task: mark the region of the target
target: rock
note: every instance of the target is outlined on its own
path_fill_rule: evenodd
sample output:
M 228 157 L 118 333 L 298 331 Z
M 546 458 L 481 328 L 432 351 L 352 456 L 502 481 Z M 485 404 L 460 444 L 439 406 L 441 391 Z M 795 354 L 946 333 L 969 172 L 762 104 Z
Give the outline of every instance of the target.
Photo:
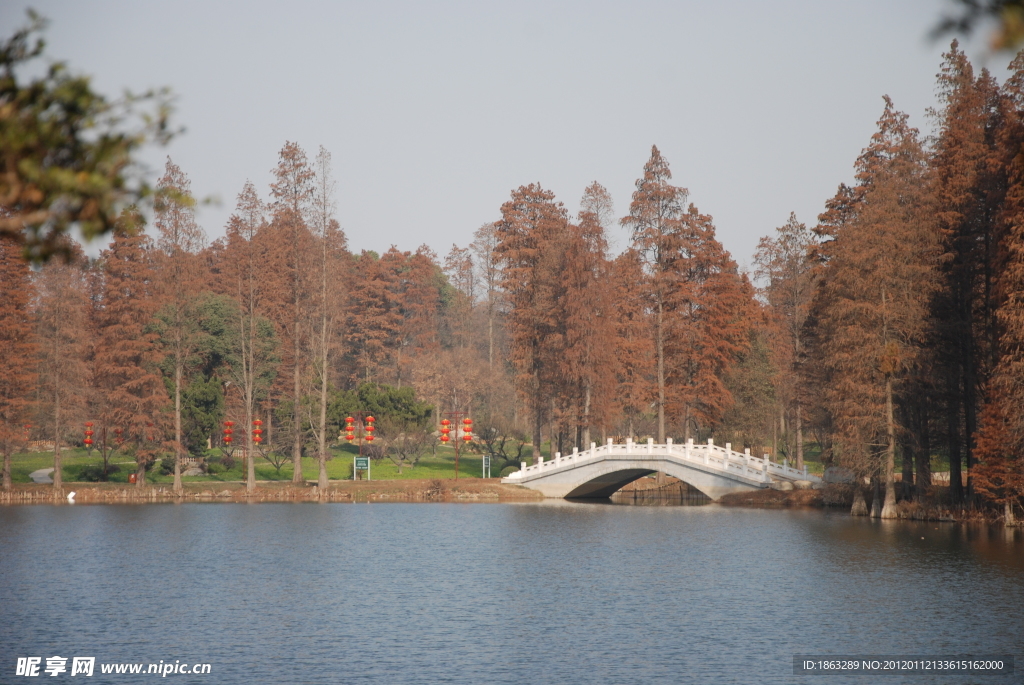
M 216 495 L 218 496 L 216 497 L 231 497 L 231 493 L 230 490 L 224 490 Z
M 196 467 L 191 467 L 185 471 L 182 475 L 185 476 L 196 476 L 203 475 L 203 471 Z
M 791 491 L 795 488 L 792 482 L 786 481 L 773 481 L 770 485 L 771 489 L 782 491 Z
M 813 485 L 811 481 L 805 480 L 797 480 L 793 482 L 793 486 L 798 490 L 804 490 L 811 489 Z
M 831 466 L 825 469 L 823 477 L 823 482 L 828 483 L 851 484 L 855 482 L 856 478 L 854 473 L 849 469 L 842 467 Z

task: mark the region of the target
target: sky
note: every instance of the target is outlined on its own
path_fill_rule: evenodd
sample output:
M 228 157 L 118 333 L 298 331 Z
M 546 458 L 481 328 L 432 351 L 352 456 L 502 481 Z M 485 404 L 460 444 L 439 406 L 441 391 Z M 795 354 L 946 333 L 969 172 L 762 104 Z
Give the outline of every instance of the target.
M 935 76 L 950 39 L 931 41 L 927 34 L 950 4 L 943 0 L 780 1 L 772 2 L 603 1 L 331 2 L 250 0 L 246 2 L 54 2 L 37 0 L 30 5 L 49 20 L 47 57 L 66 61 L 74 73 L 91 75 L 95 89 L 109 96 L 167 86 L 175 93 L 174 123 L 186 129 L 167 146 L 147 148 L 141 156 L 155 182 L 168 155 L 190 176 L 194 195 L 216 200 L 199 208 L 198 219 L 212 239 L 220 237 L 246 179 L 266 197 L 278 152 L 287 140 L 299 143 L 312 161 L 321 145 L 331 153 L 338 190 L 338 217 L 353 250 L 415 249 L 425 243 L 443 258 L 454 243 L 465 247 L 480 224 L 495 220 L 513 188 L 535 182 L 552 191 L 574 216 L 585 188 L 596 179 L 611 192 L 618 217 L 628 213 L 632 191 L 654 144 L 670 162 L 675 184 L 688 188 L 691 202 L 714 219 L 719 238 L 741 266 L 749 265 L 759 239 L 785 223 L 791 211 L 811 225 L 841 182 L 852 182 L 854 162 L 873 132 L 887 93 L 923 132 L 930 128 L 926 110 L 935 105 Z M 1009 56 L 987 54 L 983 35 L 964 42 L 968 57 L 1002 79 Z M 0 5 L 0 31 L 5 36 L 24 23 L 26 4 L 10 0 Z M 629 242 L 625 230 L 616 225 L 609 236 L 620 249 Z

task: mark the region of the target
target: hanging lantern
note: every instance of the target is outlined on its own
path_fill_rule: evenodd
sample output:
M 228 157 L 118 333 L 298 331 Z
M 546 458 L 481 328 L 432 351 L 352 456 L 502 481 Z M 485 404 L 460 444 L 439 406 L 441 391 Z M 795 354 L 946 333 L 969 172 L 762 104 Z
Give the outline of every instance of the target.
M 354 440 L 355 436 L 353 433 L 347 433 L 345 436 L 346 440 L 350 441 L 350 442 Z
M 371 424 L 375 422 L 375 418 L 372 416 L 368 416 L 364 419 L 366 423 Z
M 466 426 L 471 426 L 473 422 L 472 421 L 471 419 L 467 417 L 463 420 L 463 424 Z
M 448 419 L 444 419 L 441 421 L 441 425 L 444 426 L 449 426 L 452 424 L 451 423 Z
M 233 434 L 233 429 L 229 428 L 225 428 L 223 432 L 225 435 L 229 435 Z
M 225 435 L 223 439 L 224 443 L 229 445 L 232 441 L 232 436 L 230 435 Z
M 472 440 L 472 435 L 468 432 L 464 432 L 463 439 L 467 443 Z
M 345 420 L 346 423 L 354 423 L 354 419 L 355 420 L 352 416 L 348 416 Z
M 365 440 L 368 442 L 372 442 L 374 440 L 374 436 L 371 434 L 369 434 L 365 436 Z
M 375 427 L 371 424 L 365 426 L 365 430 L 367 434 L 371 434 L 375 431 Z
M 440 439 L 442 443 L 446 443 L 450 441 L 449 435 L 445 434 L 440 435 Z

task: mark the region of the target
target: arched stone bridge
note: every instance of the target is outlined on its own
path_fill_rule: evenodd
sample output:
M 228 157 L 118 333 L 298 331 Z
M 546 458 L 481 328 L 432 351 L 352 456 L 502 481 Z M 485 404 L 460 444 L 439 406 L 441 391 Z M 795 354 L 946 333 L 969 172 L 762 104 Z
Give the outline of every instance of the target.
M 766 454 L 763 458 L 751 456 L 748 449 L 741 453 L 733 451 L 729 442 L 722 448 L 709 439 L 707 444 L 694 444 L 691 439 L 685 444 L 654 444 L 651 438 L 645 443 L 614 444 L 609 438 L 608 444 L 599 447 L 592 443 L 590 449 L 583 452 L 575 451 L 570 455 L 556 454 L 555 458 L 529 466 L 523 461 L 521 469 L 502 479 L 503 483 L 518 484 L 536 490 L 551 498 L 606 498 L 625 485 L 644 476 L 658 471 L 682 480 L 715 500 L 726 494 L 768 488 L 773 481 L 798 481 L 822 482 L 820 478 L 789 466 L 771 462 Z

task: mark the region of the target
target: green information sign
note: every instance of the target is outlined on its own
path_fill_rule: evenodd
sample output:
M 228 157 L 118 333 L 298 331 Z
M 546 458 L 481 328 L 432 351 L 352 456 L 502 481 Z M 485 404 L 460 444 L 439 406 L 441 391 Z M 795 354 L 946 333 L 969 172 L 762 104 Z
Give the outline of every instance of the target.
M 367 470 L 369 467 L 369 458 L 365 457 L 357 457 L 355 460 L 355 468 L 359 470 Z

